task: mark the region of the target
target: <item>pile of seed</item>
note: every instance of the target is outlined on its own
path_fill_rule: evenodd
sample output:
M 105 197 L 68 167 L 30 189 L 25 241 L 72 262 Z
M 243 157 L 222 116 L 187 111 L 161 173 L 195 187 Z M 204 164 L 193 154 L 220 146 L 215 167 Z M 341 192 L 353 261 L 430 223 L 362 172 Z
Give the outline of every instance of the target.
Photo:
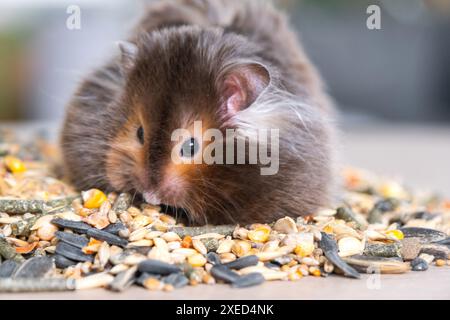
M 238 288 L 253 286 L 272 280 L 298 281 L 307 276 L 325 277 L 332 273 L 351 278 L 359 278 L 361 272 L 400 273 L 428 270 L 429 265 L 443 266 L 449 264 L 450 202 L 431 194 L 413 194 L 400 183 L 351 168 L 343 170 L 345 189 L 340 203 L 334 208 L 325 208 L 313 214 L 295 218 L 286 217 L 269 224 L 255 224 L 244 226 L 225 225 L 221 226 L 185 227 L 169 215 L 162 213 L 160 207 L 133 202 L 129 194 L 106 194 L 95 188 L 78 194 L 69 186 L 55 177 L 49 167 L 48 148 L 32 148 L 33 152 L 24 152 L 22 147 L 0 135 L 0 292 L 61 291 L 103 287 L 120 292 L 135 284 L 150 290 L 171 290 L 189 285 L 226 283 Z

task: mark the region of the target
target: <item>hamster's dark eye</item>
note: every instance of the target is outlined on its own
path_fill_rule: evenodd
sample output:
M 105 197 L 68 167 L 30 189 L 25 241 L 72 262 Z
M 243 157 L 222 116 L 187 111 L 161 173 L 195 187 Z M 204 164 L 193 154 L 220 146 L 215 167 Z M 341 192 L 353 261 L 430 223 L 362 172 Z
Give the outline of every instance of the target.
M 194 138 L 190 138 L 183 143 L 180 152 L 180 154 L 182 157 L 191 158 L 197 153 L 199 149 L 199 145 L 198 141 Z
M 137 137 L 140 143 L 143 144 L 144 144 L 144 130 L 142 126 L 138 128 L 137 133 Z

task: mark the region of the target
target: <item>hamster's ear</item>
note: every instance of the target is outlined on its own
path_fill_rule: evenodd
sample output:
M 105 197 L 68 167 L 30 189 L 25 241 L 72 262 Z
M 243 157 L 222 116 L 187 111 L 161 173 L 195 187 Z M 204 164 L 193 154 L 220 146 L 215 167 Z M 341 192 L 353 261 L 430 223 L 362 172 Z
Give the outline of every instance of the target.
M 257 63 L 250 63 L 248 64 L 242 64 L 232 67 L 224 73 L 219 82 L 219 91 L 221 98 L 222 107 L 227 114 L 232 115 L 249 107 L 260 95 L 267 87 L 270 82 L 270 74 L 266 67 Z
M 118 41 L 116 43 L 120 51 L 121 57 L 120 55 L 121 66 L 125 72 L 133 68 L 135 63 L 136 58 L 138 51 L 138 49 L 136 45 L 130 42 L 124 41 Z

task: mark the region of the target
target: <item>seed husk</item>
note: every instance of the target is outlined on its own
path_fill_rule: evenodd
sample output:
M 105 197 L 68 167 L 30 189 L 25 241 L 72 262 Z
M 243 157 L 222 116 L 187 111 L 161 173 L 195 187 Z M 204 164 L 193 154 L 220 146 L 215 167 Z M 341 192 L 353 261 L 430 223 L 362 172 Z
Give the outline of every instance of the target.
M 12 276 L 15 271 L 19 266 L 20 265 L 16 262 L 12 260 L 7 260 L 0 264 L 0 278 L 8 278 L 12 277 Z
M 200 239 L 200 240 L 206 248 L 207 252 L 212 252 L 210 251 L 216 252 L 216 251 L 219 246 L 219 239 L 215 238 L 203 238 L 205 239 Z M 196 240 L 198 239 L 193 239 L 193 241 Z
M 345 276 L 359 279 L 360 275 L 357 271 L 346 263 L 338 254 L 338 250 L 336 242 L 332 237 L 324 232 L 321 232 L 321 239 L 319 243 L 319 247 L 323 250 L 324 254 L 327 258 L 333 265 L 341 270 Z
M 0 238 L 0 256 L 6 259 L 7 260 L 12 260 L 19 263 L 20 263 L 26 260 L 25 259 L 22 255 L 17 253 L 14 247 L 7 242 L 4 238 Z
M 234 241 L 230 239 L 226 239 L 222 241 L 221 241 L 216 251 L 218 254 L 227 253 L 231 252 L 232 247 L 234 243 Z
M 112 207 L 112 210 L 119 213 L 127 210 L 131 206 L 131 202 L 132 198 L 130 194 L 126 193 L 121 193 L 117 198 Z
M 125 247 L 128 245 L 128 241 L 122 238 L 111 233 L 93 228 L 91 228 L 87 230 L 87 235 L 98 240 L 106 241 L 107 243 L 111 245 L 115 245 L 121 247 Z
M 256 272 L 254 273 L 250 273 L 246 275 L 240 277 L 235 281 L 233 282 L 232 286 L 236 288 L 244 288 L 259 285 L 265 282 L 265 278 L 264 277 L 261 273 Z
M 239 274 L 233 271 L 227 267 L 223 265 L 216 265 L 212 267 L 210 272 L 213 277 L 218 281 L 222 281 L 226 283 L 232 283 L 236 281 L 240 277 Z
M 421 247 L 420 242 L 418 238 L 406 238 L 402 240 L 401 241 L 401 247 L 400 251 L 401 255 L 404 260 L 412 260 L 416 258 L 419 254 Z
M 164 275 L 168 275 L 172 273 L 175 273 L 180 272 L 180 268 L 176 266 L 162 261 L 152 259 L 148 259 L 144 261 L 142 261 L 139 265 L 138 270 L 141 272 Z
M 46 214 L 38 214 L 33 217 L 26 219 L 21 220 L 10 225 L 11 227 L 12 235 L 17 236 L 26 236 L 30 234 L 30 228 L 34 225 L 37 220 L 45 215 Z
M 111 275 L 106 273 L 98 273 L 83 278 L 77 279 L 75 281 L 75 288 L 78 290 L 88 289 L 92 289 L 101 287 L 105 287 L 109 285 L 114 279 L 115 278 Z
M 354 222 L 357 228 L 360 229 L 366 228 L 368 224 L 366 220 L 361 216 L 354 212 L 350 208 L 346 207 L 341 207 L 337 209 L 336 214 L 336 218 L 341 219 L 347 222 Z
M 390 244 L 366 243 L 364 250 L 364 254 L 369 256 L 384 257 L 388 258 L 391 257 L 401 257 L 401 244 L 398 242 Z
M 36 213 L 40 213 L 48 211 L 57 207 L 61 207 L 66 206 L 71 204 L 74 199 L 78 198 L 78 196 L 70 196 L 49 201 L 37 200 L 11 199 L 0 199 L 0 212 L 4 212 L 14 214 Z
M 369 272 L 367 271 L 376 272 L 391 274 L 404 273 L 410 271 L 410 265 L 398 259 L 394 258 L 389 258 L 372 256 L 358 255 L 353 256 L 344 258 L 344 261 L 351 265 L 361 272 Z
M 341 257 L 345 257 L 357 254 L 361 254 L 364 250 L 364 246 L 363 243 L 359 240 L 353 237 L 342 237 L 338 242 L 339 256 Z
M 46 257 L 35 257 L 28 259 L 17 268 L 13 275 L 13 278 L 42 278 L 48 275 L 53 271 L 55 266 L 53 261 L 50 257 Z
M 235 240 L 233 245 L 232 248 L 232 253 L 239 257 L 245 256 L 250 250 L 251 248 L 251 243 L 247 241 L 243 240 Z
M 0 281 L 0 292 L 18 293 L 19 292 L 52 292 L 67 291 L 71 291 L 75 289 L 75 279 L 49 278 L 21 278 L 17 279 L 7 278 L 2 278 Z
M 435 259 L 436 258 L 432 255 L 424 253 L 422 253 L 419 255 L 419 259 L 420 258 L 424 260 L 429 264 L 431 264 Z
M 225 225 L 213 226 L 207 225 L 209 226 L 195 227 L 174 227 L 169 230 L 172 231 L 176 233 L 182 238 L 186 236 L 194 237 L 197 236 L 209 233 L 214 233 L 226 236 L 232 235 L 233 231 L 234 231 L 235 227 L 234 225 Z
M 86 237 L 79 235 L 71 233 L 58 231 L 55 234 L 57 239 L 68 244 L 81 249 L 88 245 L 89 241 Z
M 95 229 L 88 224 L 83 222 L 82 222 L 67 220 L 59 218 L 52 219 L 52 223 L 61 228 L 66 228 L 74 231 L 80 233 L 85 234 L 91 229 Z
M 291 218 L 289 217 L 285 217 L 276 221 L 276 222 L 272 228 L 276 231 L 284 234 L 295 233 L 298 231 L 297 228 L 295 221 Z
M 94 261 L 94 257 L 91 255 L 86 254 L 80 249 L 76 247 L 70 245 L 63 242 L 59 242 L 56 247 L 56 251 L 55 252 L 59 255 L 61 255 L 69 259 L 76 261 L 83 262 L 87 261 L 92 262 Z
M 405 227 L 400 229 L 403 233 L 405 238 L 414 237 L 415 237 L 419 238 L 421 243 L 425 244 L 426 243 L 431 243 L 441 241 L 447 238 L 447 235 L 443 232 L 436 230 L 427 228 L 415 227 Z
M 114 291 L 120 292 L 125 290 L 131 286 L 134 282 L 138 267 L 134 266 L 130 268 L 121 272 L 115 276 L 114 280 L 110 283 L 108 288 Z

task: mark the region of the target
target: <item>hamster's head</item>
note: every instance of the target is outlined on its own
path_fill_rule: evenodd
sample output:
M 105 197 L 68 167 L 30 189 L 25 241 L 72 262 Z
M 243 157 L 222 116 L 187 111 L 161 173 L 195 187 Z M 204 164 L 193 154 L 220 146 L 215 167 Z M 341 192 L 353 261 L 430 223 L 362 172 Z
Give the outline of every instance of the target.
M 257 184 L 258 166 L 211 163 L 204 162 L 205 150 L 221 134 L 225 137 L 227 129 L 236 129 L 235 116 L 252 105 L 268 86 L 271 79 L 267 67 L 252 56 L 253 50 L 240 37 L 223 34 L 217 30 L 200 30 L 194 27 L 186 27 L 155 32 L 132 42 L 120 42 L 121 65 L 125 80 L 123 93 L 117 102 L 120 106 L 118 114 L 122 119 L 122 123 L 111 142 L 105 159 L 107 177 L 114 190 L 141 193 L 146 202 L 153 204 L 162 204 L 186 210 L 191 221 L 198 224 L 210 222 L 221 223 L 230 222 L 229 211 L 239 207 L 239 197 L 248 179 L 254 179 L 253 183 Z M 205 140 L 205 132 L 213 129 L 214 138 Z M 219 152 L 220 147 L 211 153 Z

